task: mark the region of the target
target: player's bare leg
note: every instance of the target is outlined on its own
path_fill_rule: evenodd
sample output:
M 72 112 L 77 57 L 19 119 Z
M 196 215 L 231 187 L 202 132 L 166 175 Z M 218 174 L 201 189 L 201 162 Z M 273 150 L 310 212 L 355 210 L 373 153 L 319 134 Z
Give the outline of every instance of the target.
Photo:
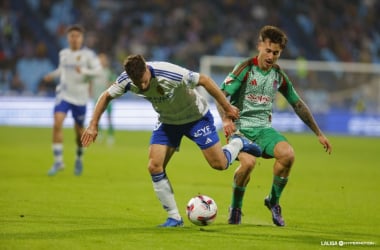
M 249 154 L 259 156 L 261 155 L 261 148 L 257 144 L 250 141 L 244 137 L 238 135 L 230 137 L 229 143 L 222 147 L 220 141 L 209 148 L 201 150 L 205 158 L 208 162 L 211 167 L 218 170 L 223 170 L 227 169 L 232 162 L 237 158 L 239 152 L 247 150 Z
M 232 192 L 232 197 L 231 204 L 229 210 L 229 215 L 228 224 L 240 224 L 241 220 L 243 201 L 245 190 L 250 180 L 250 175 L 256 163 L 256 158 L 248 153 L 242 152 L 238 156 L 238 157 L 240 163 L 239 167 L 235 170 L 234 177 Z
M 74 131 L 75 129 L 76 139 L 76 143 L 77 147 L 76 152 L 76 157 L 74 169 L 74 174 L 78 176 L 82 174 L 83 168 L 83 164 L 82 159 L 84 151 L 84 149 L 81 142 L 81 137 L 84 131 L 84 127 L 83 126 L 76 123 L 75 122 Z
M 55 112 L 54 115 L 54 121 L 52 135 L 52 141 L 53 143 L 52 148 L 54 156 L 54 163 L 51 169 L 49 170 L 48 175 L 51 176 L 55 175 L 58 171 L 63 170 L 64 166 L 63 159 L 63 123 L 65 119 L 66 115 L 66 113 L 62 112 Z
M 166 146 L 167 145 L 152 144 L 149 149 L 149 158 L 148 169 L 151 175 L 152 179 L 153 187 L 156 194 L 163 207 L 168 213 L 168 217 L 165 223 L 158 226 L 162 227 L 174 227 L 183 226 L 183 221 L 178 209 L 174 196 L 173 190 L 165 170 L 168 163 L 175 151 L 175 148 Z
M 272 213 L 272 218 L 274 223 L 278 226 L 284 226 L 285 223 L 282 217 L 281 211 L 281 207 L 279 203 L 280 196 L 288 181 L 288 177 L 295 158 L 293 149 L 288 142 L 282 141 L 277 144 L 274 149 L 275 163 L 274 162 L 273 175 L 274 173 L 272 187 L 269 196 L 265 198 L 264 203 Z
M 220 141 L 212 146 L 206 149 L 203 149 L 202 152 L 209 165 L 213 168 L 217 170 L 223 170 L 227 169 L 230 164 L 231 158 L 233 157 L 229 156 L 229 160 L 227 155 L 226 157 L 226 153 L 223 151 Z M 235 159 L 237 154 L 239 149 L 237 149 L 235 155 Z

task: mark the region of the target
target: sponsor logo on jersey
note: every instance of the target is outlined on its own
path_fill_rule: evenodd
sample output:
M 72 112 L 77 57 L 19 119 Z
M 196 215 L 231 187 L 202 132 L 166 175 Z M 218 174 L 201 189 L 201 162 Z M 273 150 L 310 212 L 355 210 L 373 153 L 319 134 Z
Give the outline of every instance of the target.
M 153 104 L 157 104 L 166 102 L 167 101 L 173 97 L 173 93 L 169 93 L 163 96 L 156 97 L 142 96 L 144 97 Z
M 246 94 L 246 99 L 249 101 L 256 103 L 267 104 L 271 102 L 272 100 L 272 98 L 271 97 L 266 95 L 262 95 L 248 94 L 247 96 Z

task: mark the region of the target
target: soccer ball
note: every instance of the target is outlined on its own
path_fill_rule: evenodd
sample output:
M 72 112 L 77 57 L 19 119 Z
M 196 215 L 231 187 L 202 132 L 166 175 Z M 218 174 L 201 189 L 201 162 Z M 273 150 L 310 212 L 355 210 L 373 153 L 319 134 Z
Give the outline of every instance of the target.
M 194 224 L 200 226 L 205 226 L 211 224 L 216 219 L 217 213 L 217 206 L 215 202 L 211 197 L 204 195 L 199 195 L 190 199 L 190 200 L 187 205 L 186 209 L 186 213 L 189 220 Z

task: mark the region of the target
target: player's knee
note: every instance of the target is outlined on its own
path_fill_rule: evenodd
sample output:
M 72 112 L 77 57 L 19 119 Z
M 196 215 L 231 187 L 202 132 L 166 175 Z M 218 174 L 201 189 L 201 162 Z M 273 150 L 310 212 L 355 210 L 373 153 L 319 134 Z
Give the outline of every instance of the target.
M 293 150 L 291 147 L 290 149 L 285 151 L 281 154 L 281 158 L 279 160 L 281 161 L 282 165 L 288 168 L 291 168 L 293 164 L 295 159 L 295 155 Z
M 213 169 L 220 170 L 220 171 L 223 170 L 227 169 L 227 163 L 224 164 L 220 162 L 216 162 L 214 163 L 210 163 L 210 165 Z
M 292 166 L 295 159 L 295 154 L 293 148 L 286 142 L 281 142 L 276 145 L 274 152 L 276 160 L 277 160 L 285 167 L 289 168 Z
M 61 124 L 54 124 L 53 127 L 53 131 L 56 133 L 61 131 L 63 127 Z
M 245 153 L 240 153 L 238 157 L 238 160 L 239 158 L 241 168 L 245 170 L 243 171 L 247 171 L 251 172 L 254 168 L 256 163 L 256 157 L 253 156 L 249 154 Z
M 148 166 L 148 170 L 150 174 L 155 174 L 162 173 L 164 170 L 162 165 L 161 164 L 153 163 L 155 162 L 150 162 Z

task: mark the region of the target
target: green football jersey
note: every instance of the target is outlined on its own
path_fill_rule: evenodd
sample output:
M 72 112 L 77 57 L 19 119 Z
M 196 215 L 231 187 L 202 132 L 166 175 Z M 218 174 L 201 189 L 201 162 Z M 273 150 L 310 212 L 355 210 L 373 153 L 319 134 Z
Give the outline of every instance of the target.
M 291 82 L 285 73 L 275 64 L 269 71 L 262 71 L 258 66 L 257 57 L 246 60 L 236 65 L 233 71 L 229 73 L 229 74 L 222 84 L 221 89 L 227 92 L 231 96 L 229 102 L 240 109 L 240 118 L 235 122 L 237 129 L 257 127 L 271 127 L 272 115 L 272 108 L 277 91 L 279 91 L 286 99 L 290 104 L 294 104 L 300 99 Z

